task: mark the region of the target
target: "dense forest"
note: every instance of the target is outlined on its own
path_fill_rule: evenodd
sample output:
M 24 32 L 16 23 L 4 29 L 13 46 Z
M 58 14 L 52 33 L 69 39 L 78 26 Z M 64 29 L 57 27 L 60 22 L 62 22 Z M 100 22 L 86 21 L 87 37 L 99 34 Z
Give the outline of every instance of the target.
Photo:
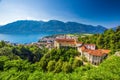
M 76 51 L 78 50 L 70 49 L 55 49 L 49 50 L 44 47 L 41 49 L 38 47 L 34 45 L 22 45 L 14 46 L 10 44 L 8 44 L 3 41 L 0 42 L 0 80 L 112 80 L 120 80 L 120 57 L 114 55 L 115 51 L 119 51 L 120 49 L 120 27 L 118 27 L 115 32 L 111 29 L 107 30 L 102 34 L 97 34 L 90 36 L 83 37 L 79 37 L 79 40 L 85 43 L 95 43 L 97 46 L 97 48 L 101 48 L 113 50 L 110 56 L 102 63 L 98 66 L 96 66 L 89 64 L 83 65 L 83 60 L 79 60 L 74 57 L 79 55 L 80 54 Z

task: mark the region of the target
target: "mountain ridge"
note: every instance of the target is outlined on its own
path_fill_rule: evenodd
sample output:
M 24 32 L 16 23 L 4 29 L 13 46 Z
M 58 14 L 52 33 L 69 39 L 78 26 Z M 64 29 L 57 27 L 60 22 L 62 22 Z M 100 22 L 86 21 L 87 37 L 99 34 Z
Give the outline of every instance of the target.
M 44 21 L 27 20 L 26 20 L 19 20 L 14 22 L 1 26 L 0 29 L 0 33 L 12 34 L 16 34 L 21 33 L 19 34 L 32 33 L 56 33 L 54 34 L 63 33 L 101 33 L 105 31 L 106 30 L 108 29 L 104 27 L 99 25 L 98 26 L 94 26 L 80 23 L 76 22 L 65 22 L 57 20 L 50 20 L 46 22 Z

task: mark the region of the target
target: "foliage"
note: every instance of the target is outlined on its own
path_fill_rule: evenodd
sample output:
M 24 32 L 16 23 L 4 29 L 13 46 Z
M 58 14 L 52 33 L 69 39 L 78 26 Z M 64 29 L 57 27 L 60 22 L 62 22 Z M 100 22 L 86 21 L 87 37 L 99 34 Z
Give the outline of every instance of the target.
M 62 68 L 63 62 L 60 58 L 59 61 L 57 61 L 56 65 L 55 63 L 55 68 L 54 72 L 57 73 L 61 72 L 62 70 Z
M 53 61 L 49 61 L 48 65 L 47 66 L 48 71 L 53 71 L 55 68 L 55 63 L 57 62 Z
M 79 67 L 74 70 L 74 72 L 68 73 L 65 72 L 70 71 L 71 71 L 70 63 L 66 62 L 62 63 L 65 65 L 61 68 L 65 68 L 63 70 L 64 72 L 59 73 L 47 72 L 43 72 L 40 68 L 40 70 L 36 68 L 30 68 L 34 65 L 34 67 L 38 67 L 37 65 L 33 64 L 31 65 L 26 64 L 25 65 L 26 61 L 25 62 L 22 60 L 18 61 L 20 60 L 15 60 L 10 63 L 12 63 L 15 65 L 11 66 L 14 68 L 8 68 L 10 69 L 0 72 L 1 77 L 0 75 L 0 79 L 3 80 L 27 80 L 25 79 L 30 80 L 42 80 L 40 79 L 45 80 L 62 80 L 60 79 L 65 80 L 119 80 L 120 78 L 120 67 L 119 69 L 120 65 L 119 63 L 120 61 L 120 57 L 114 56 L 112 56 L 107 59 L 101 64 L 100 65 L 99 67 L 94 67 L 89 64 L 84 66 Z M 21 64 L 17 64 L 16 62 L 20 62 L 24 64 L 20 66 L 22 67 L 21 69 L 19 68 L 15 69 Z M 3 60 L 5 61 L 7 65 L 9 61 L 6 57 L 6 59 Z M 32 70 L 33 70 L 33 72 L 29 71 Z M 28 65 L 28 67 L 24 67 L 26 66 Z M 5 58 L 4 56 L 3 58 Z M 27 63 L 29 63 L 28 61 Z M 19 69 L 21 70 L 18 70 Z
M 72 65 L 73 70 L 74 69 L 83 65 L 83 62 L 80 60 L 75 59 Z
M 64 62 L 62 67 L 62 71 L 66 73 L 71 72 L 72 72 L 72 68 L 71 64 L 67 63 L 69 62 Z

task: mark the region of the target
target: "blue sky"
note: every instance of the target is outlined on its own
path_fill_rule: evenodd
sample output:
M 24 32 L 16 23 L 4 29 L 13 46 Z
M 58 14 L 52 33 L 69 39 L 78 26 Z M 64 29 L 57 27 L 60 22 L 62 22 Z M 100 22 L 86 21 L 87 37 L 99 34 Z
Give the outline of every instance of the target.
M 110 27 L 114 27 L 120 25 L 120 0 L 0 0 L 0 25 L 2 25 L 18 20 L 41 20 L 46 21 L 56 19 L 56 20 L 60 20 L 65 22 L 69 21 L 73 21 L 86 24 L 97 25 L 101 25 L 110 28 Z

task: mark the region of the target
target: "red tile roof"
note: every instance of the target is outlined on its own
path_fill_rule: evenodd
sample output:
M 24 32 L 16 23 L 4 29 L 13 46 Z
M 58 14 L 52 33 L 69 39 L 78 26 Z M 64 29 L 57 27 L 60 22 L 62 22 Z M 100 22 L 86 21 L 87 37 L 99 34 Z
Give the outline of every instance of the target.
M 102 49 L 92 50 L 88 49 L 84 46 L 82 46 L 81 49 L 83 52 L 86 52 L 91 55 L 98 56 L 104 56 L 102 55 L 107 54 L 111 51 L 110 50 L 106 50 Z
M 60 43 L 65 43 L 72 44 L 76 44 L 76 41 L 73 39 L 67 39 L 63 38 L 65 39 L 56 39 L 54 40 Z
M 100 50 L 88 50 L 87 52 L 92 55 L 97 56 L 102 56 L 106 53 L 104 53 Z
M 100 50 L 104 53 L 108 54 L 110 51 L 111 50 L 102 49 L 98 49 Z

